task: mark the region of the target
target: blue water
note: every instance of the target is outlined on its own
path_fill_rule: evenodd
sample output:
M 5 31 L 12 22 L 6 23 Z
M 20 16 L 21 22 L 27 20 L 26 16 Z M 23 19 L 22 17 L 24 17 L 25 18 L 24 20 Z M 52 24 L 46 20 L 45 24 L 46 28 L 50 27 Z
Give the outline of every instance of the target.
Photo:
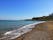
M 16 29 L 21 27 L 25 25 L 31 24 L 39 21 L 30 21 L 18 20 L 0 20 L 0 31 L 7 31 Z
M 31 21 L 19 20 L 0 20 L 0 38 L 7 37 L 8 39 L 8 35 L 6 36 L 5 37 L 4 33 L 15 30 L 20 28 L 21 27 L 25 26 L 26 25 L 36 23 L 41 21 Z M 16 30 L 15 33 L 17 33 Z M 12 37 L 14 35 L 13 33 Z M 10 37 L 11 37 L 11 36 L 10 35 Z M 6 40 L 6 39 L 5 38 L 5 40 Z

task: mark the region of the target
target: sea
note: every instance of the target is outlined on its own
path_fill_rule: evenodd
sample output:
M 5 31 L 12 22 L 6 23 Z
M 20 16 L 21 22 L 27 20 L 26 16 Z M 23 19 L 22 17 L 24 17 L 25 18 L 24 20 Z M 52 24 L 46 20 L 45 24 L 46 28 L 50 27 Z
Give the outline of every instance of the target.
M 4 35 L 3 34 L 9 31 L 15 30 L 20 28 L 26 25 L 31 24 L 38 22 L 41 22 L 39 21 L 32 21 L 20 20 L 0 20 L 0 40 Z M 5 38 L 5 40 L 6 40 L 6 39 Z

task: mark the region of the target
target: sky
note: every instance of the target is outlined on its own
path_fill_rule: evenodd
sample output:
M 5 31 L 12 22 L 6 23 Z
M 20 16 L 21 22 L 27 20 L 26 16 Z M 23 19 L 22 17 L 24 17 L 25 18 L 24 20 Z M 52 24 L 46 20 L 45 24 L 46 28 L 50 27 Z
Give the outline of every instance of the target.
M 33 17 L 35 17 L 46 16 L 52 13 L 53 11 L 53 0 L 0 0 L 0 20 L 16 20 L 29 19 Z

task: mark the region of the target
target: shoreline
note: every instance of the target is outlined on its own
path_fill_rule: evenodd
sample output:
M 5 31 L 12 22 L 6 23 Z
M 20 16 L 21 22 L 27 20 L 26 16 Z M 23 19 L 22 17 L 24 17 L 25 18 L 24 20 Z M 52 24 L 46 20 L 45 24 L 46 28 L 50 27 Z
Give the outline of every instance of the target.
M 38 22 L 31 24 L 24 26 L 17 30 L 7 32 L 3 35 L 6 35 L 8 38 L 7 34 L 8 35 L 11 35 L 9 37 L 12 36 L 12 37 L 8 39 L 15 39 L 20 36 L 26 33 L 31 31 L 34 27 L 34 25 L 36 25 L 44 22 L 46 21 L 40 21 L 42 22 Z M 2 39 L 5 38 L 6 39 L 4 36 Z M 32 28 L 32 26 L 33 26 L 33 27 Z M 16 32 L 17 32 L 17 33 L 16 34 Z
M 36 40 L 34 39 L 39 40 L 53 40 L 53 21 L 49 21 L 35 25 L 35 28 L 31 29 L 33 30 L 29 32 L 24 34 L 19 37 L 13 40 Z
M 34 26 L 45 22 L 47 21 L 43 21 L 35 23 L 27 25 L 26 24 L 26 28 L 28 26 L 30 30 L 31 29 L 33 29 L 25 33 L 13 40 L 16 40 L 18 38 L 18 40 L 20 40 L 21 37 L 21 40 L 23 36 L 31 31 L 36 27 Z M 31 26 L 32 28 L 29 27 Z M 34 27 L 32 27 L 32 26 L 33 26 Z

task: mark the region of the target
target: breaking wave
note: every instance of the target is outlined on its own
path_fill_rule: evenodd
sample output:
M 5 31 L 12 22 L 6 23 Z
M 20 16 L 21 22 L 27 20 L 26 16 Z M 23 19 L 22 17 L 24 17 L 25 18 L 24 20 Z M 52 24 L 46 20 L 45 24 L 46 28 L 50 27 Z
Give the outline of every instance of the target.
M 5 35 L 1 38 L 0 39 L 1 40 L 1 39 L 4 40 L 11 40 L 16 38 L 24 34 L 25 33 L 26 33 L 32 30 L 33 27 L 34 29 L 35 25 L 36 25 L 40 23 L 46 22 L 44 21 L 40 22 L 38 22 L 31 24 L 27 25 L 15 30 L 9 31 L 3 34 Z

